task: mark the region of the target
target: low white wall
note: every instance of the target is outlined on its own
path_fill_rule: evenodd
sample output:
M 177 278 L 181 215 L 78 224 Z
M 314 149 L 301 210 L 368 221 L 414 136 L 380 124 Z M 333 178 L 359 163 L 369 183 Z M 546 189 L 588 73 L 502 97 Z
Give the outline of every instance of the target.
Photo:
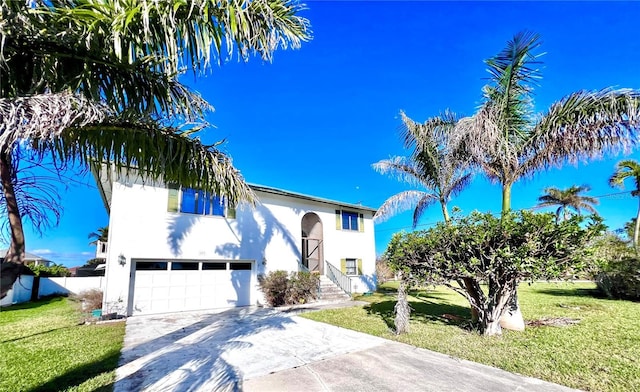
M 105 282 L 105 278 L 101 276 L 95 276 L 91 277 L 55 277 L 41 278 L 38 295 L 41 297 L 54 294 L 78 294 L 83 291 L 94 289 L 98 289 L 104 291 Z
M 0 302 L 0 306 L 9 306 L 15 304 L 26 302 L 30 301 L 31 297 L 31 293 L 33 286 L 33 281 L 34 277 L 27 275 L 22 275 L 17 279 L 12 288 L 7 294 Z

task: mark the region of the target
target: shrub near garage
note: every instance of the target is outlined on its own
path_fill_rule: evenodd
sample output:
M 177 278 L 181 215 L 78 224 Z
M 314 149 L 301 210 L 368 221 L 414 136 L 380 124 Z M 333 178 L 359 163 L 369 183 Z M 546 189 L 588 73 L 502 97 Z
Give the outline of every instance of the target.
M 288 274 L 286 271 L 279 270 L 273 271 L 266 275 L 259 276 L 259 283 L 261 291 L 265 294 L 265 298 L 268 304 L 272 306 L 290 305 L 295 304 L 304 303 L 317 298 L 317 290 L 319 283 L 319 277 L 315 274 L 308 272 L 301 271 Z

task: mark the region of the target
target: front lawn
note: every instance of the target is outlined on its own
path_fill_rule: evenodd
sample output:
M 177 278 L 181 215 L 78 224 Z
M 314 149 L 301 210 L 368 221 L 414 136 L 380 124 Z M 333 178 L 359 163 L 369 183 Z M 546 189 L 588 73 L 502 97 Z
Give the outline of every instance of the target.
M 443 287 L 434 289 L 413 291 L 410 300 L 412 311 L 409 335 L 395 336 L 390 330 L 393 326 L 393 307 L 395 303 L 395 285 L 387 284 L 372 296 L 356 298 L 370 302 L 367 306 L 320 311 L 304 314 L 303 317 L 375 335 L 465 359 L 486 364 L 524 375 L 538 378 L 576 388 L 594 391 L 640 391 L 640 303 L 594 298 L 593 293 L 596 285 L 588 283 L 537 283 L 532 285 L 522 284 L 519 291 L 522 311 L 526 322 L 547 318 L 570 322 L 565 326 L 528 326 L 525 332 L 504 331 L 502 337 L 482 337 L 469 329 L 470 314 L 466 300 L 458 294 Z M 578 320 L 577 324 L 569 323 Z
M 0 309 L 0 391 L 84 391 L 111 390 L 115 377 L 115 371 L 122 346 L 125 327 L 124 322 L 96 325 L 83 325 L 83 315 L 78 312 L 76 304 L 64 297 L 45 300 Z

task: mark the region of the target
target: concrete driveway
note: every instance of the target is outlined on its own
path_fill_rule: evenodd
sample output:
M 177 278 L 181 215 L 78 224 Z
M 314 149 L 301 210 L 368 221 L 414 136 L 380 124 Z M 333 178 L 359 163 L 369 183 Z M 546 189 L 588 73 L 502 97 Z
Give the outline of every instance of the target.
M 433 391 L 568 391 L 571 389 L 534 379 L 523 377 L 483 365 L 457 359 L 411 346 L 301 318 L 292 313 L 250 307 L 223 311 L 193 312 L 131 317 L 127 320 L 125 342 L 117 371 L 116 392 L 145 391 Z

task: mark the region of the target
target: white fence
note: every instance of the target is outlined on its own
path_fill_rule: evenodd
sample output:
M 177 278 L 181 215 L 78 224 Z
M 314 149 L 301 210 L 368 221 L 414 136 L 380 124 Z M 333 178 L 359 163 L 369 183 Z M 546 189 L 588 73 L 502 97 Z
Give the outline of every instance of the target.
M 98 289 L 103 291 L 106 283 L 105 277 L 101 276 L 94 276 L 90 277 L 44 277 L 40 278 L 38 294 L 38 298 L 50 295 L 59 294 L 65 295 L 78 294 L 83 291 L 94 289 Z M 30 301 L 33 287 L 34 277 L 32 276 L 23 275 L 14 283 L 13 287 L 7 294 L 7 296 L 0 301 L 0 306 L 7 306 L 19 303 Z
M 58 277 L 40 278 L 39 297 L 55 294 L 78 294 L 83 291 L 94 289 L 98 289 L 104 291 L 104 287 L 106 282 L 105 277 L 101 276 L 94 276 L 90 277 Z

